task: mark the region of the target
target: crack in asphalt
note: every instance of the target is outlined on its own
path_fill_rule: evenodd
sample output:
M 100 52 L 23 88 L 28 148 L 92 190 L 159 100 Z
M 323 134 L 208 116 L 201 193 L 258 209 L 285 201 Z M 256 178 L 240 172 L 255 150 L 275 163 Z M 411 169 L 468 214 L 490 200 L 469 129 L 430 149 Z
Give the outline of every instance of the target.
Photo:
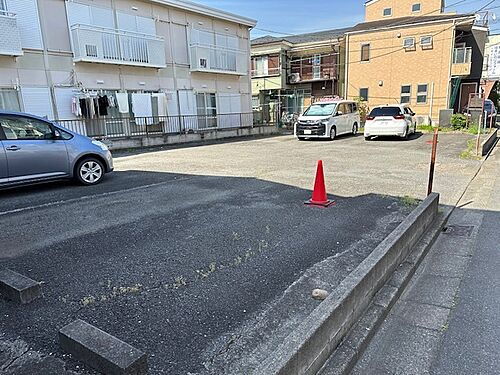
M 7 370 L 18 360 L 28 353 L 30 350 L 28 347 L 24 352 L 17 356 L 15 356 L 5 367 L 5 363 L 2 367 L 1 370 L 3 371 Z

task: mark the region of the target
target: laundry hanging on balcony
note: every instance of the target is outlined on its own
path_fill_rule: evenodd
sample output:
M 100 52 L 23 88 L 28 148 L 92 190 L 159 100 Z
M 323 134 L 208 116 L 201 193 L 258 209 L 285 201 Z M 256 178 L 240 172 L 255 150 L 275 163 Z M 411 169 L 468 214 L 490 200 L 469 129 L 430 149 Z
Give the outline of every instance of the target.
M 129 114 L 129 106 L 128 93 L 116 93 L 116 102 L 119 112 L 123 114 Z
M 167 116 L 167 106 L 166 97 L 165 93 L 154 93 L 153 92 L 152 97 L 157 100 L 157 108 L 158 116 L 161 117 Z
M 140 125 L 152 125 L 152 118 L 153 114 L 152 111 L 152 98 L 151 94 L 139 93 L 132 93 L 132 111 L 136 120 L 136 123 Z
M 108 109 L 114 104 L 114 100 L 110 101 L 108 95 L 99 95 L 95 92 L 91 92 L 73 96 L 71 103 L 72 107 L 72 112 L 75 116 L 90 119 L 98 118 L 104 116 L 108 116 Z

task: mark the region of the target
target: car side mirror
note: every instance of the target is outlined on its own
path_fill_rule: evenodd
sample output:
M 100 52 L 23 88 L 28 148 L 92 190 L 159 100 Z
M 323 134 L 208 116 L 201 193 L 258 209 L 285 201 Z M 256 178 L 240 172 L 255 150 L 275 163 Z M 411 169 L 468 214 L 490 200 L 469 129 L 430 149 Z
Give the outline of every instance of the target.
M 51 139 L 57 140 L 61 139 L 61 133 L 56 129 L 54 129 L 52 134 L 52 138 Z
M 412 117 L 416 115 L 414 112 L 411 112 L 410 114 Z
M 343 112 L 339 111 L 337 112 L 337 116 L 339 116 L 343 115 Z

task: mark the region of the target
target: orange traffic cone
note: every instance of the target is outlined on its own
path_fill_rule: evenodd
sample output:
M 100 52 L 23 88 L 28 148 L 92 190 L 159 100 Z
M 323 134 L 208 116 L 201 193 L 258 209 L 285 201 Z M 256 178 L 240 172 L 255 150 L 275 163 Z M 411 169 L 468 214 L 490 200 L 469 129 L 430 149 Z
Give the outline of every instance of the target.
M 322 160 L 318 160 L 317 169 L 314 187 L 313 193 L 311 199 L 305 202 L 306 205 L 312 205 L 326 207 L 332 205 L 335 201 L 330 201 L 327 196 L 324 178 L 323 165 Z

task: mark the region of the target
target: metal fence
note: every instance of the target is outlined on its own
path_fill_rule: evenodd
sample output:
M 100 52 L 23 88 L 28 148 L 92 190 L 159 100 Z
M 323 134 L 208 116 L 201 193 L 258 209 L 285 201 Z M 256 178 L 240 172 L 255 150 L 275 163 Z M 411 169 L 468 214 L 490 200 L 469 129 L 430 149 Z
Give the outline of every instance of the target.
M 189 115 L 169 116 L 140 117 L 106 118 L 63 120 L 55 121 L 60 125 L 65 128 L 90 137 L 103 138 L 116 138 L 121 137 L 178 134 L 192 133 L 217 129 L 226 129 L 262 126 L 272 124 L 264 122 L 260 113 L 248 113 L 220 114 L 212 116 Z

